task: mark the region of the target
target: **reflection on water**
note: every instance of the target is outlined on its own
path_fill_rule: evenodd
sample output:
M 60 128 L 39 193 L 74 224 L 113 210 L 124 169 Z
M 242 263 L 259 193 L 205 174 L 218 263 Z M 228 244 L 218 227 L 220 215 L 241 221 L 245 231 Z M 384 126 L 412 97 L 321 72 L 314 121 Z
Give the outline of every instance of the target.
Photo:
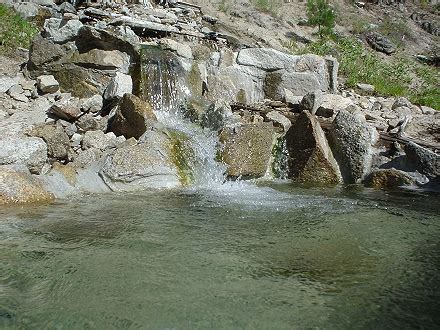
M 440 239 L 439 196 L 405 191 L 386 193 L 350 187 L 337 189 L 308 189 L 280 184 L 271 187 L 246 183 L 227 184 L 210 189 L 202 188 L 136 194 L 87 196 L 46 206 L 0 209 L 0 326 L 20 328 L 228 328 L 393 328 L 412 327 L 433 328 L 440 326 Z

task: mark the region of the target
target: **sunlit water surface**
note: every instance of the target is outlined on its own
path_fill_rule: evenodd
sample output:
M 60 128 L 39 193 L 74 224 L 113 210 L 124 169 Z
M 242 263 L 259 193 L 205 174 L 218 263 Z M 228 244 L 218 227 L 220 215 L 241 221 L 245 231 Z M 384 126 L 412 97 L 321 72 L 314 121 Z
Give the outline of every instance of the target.
M 89 328 L 204 329 L 387 328 L 434 328 L 440 326 L 440 208 L 438 195 L 402 191 L 393 193 L 378 192 L 354 187 L 331 189 L 304 189 L 285 184 L 263 185 L 227 183 L 216 187 L 192 188 L 170 191 L 158 191 L 135 194 L 84 196 L 46 206 L 0 209 L 0 326 L 8 328 L 38 328 L 79 329 Z

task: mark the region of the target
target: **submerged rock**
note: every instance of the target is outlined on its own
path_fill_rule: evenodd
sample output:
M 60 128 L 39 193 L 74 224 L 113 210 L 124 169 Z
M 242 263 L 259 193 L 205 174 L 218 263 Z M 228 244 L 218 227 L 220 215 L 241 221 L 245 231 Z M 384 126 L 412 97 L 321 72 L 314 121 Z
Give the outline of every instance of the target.
M 54 196 L 43 188 L 42 184 L 34 177 L 30 173 L 24 165 L 2 165 L 0 168 L 0 205 L 9 204 L 38 203 L 46 203 L 53 200 Z
M 150 127 L 157 121 L 156 117 L 150 104 L 142 100 L 136 96 L 128 93 L 123 96 L 111 125 L 111 130 L 118 136 L 122 135 L 128 138 L 133 137 L 137 139 Z
M 294 181 L 302 183 L 329 184 L 335 184 L 341 182 L 341 176 L 338 165 L 328 144 L 324 133 L 315 117 L 309 111 L 303 111 L 286 134 L 286 146 L 290 157 L 289 162 L 289 175 Z
M 329 142 L 335 157 L 339 164 L 344 182 L 349 183 L 360 183 L 371 167 L 374 140 L 377 138 L 375 130 L 368 125 L 364 116 L 351 113 L 345 110 L 341 110 L 334 120 L 329 133 Z
M 223 162 L 228 166 L 227 174 L 232 177 L 237 177 L 252 178 L 264 176 L 269 166 L 272 153 L 272 148 L 275 137 L 275 132 L 272 123 L 261 123 L 259 124 L 246 124 L 240 127 L 233 129 L 227 128 L 222 131 L 220 135 L 220 140 L 223 144 L 222 157 Z

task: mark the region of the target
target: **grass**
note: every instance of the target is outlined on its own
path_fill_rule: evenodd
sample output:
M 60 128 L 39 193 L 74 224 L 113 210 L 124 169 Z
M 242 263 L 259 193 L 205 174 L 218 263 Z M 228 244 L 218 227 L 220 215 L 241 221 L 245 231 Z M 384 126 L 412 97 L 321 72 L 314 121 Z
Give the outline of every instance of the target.
M 419 63 L 408 58 L 396 57 L 385 60 L 372 51 L 366 48 L 362 42 L 354 38 L 333 36 L 308 45 L 299 53 L 312 53 L 320 55 L 332 55 L 336 57 L 340 64 L 340 74 L 346 78 L 345 87 L 350 88 L 354 87 L 358 83 L 366 83 L 374 85 L 378 95 L 387 96 L 407 96 L 414 104 L 425 105 L 436 109 L 440 109 L 440 73 L 438 68 Z
M 280 0 L 252 0 L 252 2 L 256 9 L 262 12 L 267 13 L 273 16 L 277 16 L 278 12 L 282 5 L 282 1 Z
M 14 54 L 16 49 L 19 47 L 28 48 L 32 39 L 38 32 L 38 28 L 33 24 L 23 19 L 11 9 L 0 3 L 0 54 L 9 55 Z

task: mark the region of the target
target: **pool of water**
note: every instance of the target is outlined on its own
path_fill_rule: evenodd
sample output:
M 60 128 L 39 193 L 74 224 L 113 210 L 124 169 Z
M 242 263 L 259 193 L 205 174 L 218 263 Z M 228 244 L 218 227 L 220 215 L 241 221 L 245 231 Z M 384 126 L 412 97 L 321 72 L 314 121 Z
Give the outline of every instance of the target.
M 270 329 L 317 328 L 339 329 L 368 328 L 435 328 L 440 326 L 440 195 L 403 191 L 388 193 L 362 189 L 355 186 L 333 189 L 309 189 L 283 184 L 260 185 L 231 183 L 220 186 L 128 194 L 88 195 L 40 207 L 0 208 L 0 326 L 7 328 L 46 328 L 69 329 L 99 328 L 136 329 Z

